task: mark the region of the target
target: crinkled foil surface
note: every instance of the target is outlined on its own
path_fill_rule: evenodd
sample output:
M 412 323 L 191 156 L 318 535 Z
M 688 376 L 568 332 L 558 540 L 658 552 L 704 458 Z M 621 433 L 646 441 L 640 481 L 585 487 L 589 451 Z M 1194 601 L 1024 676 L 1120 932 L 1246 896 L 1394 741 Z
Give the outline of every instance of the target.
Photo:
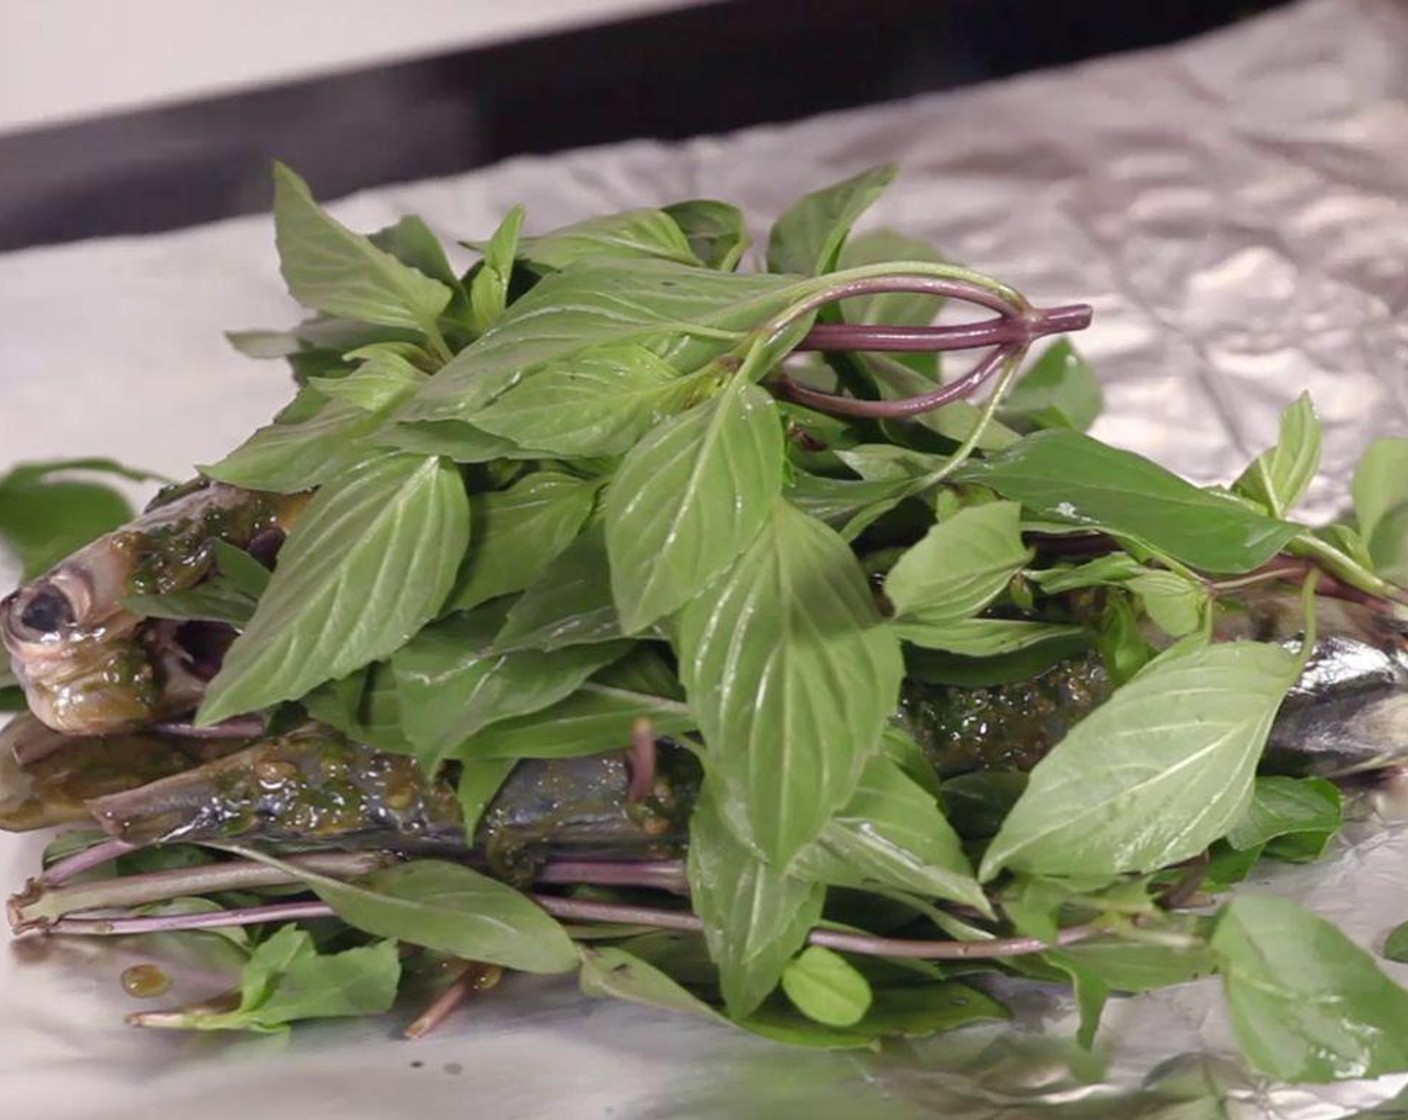
M 1010 281 L 1041 302 L 1092 301 L 1098 318 L 1082 342 L 1105 379 L 1109 409 L 1096 434 L 1153 456 L 1201 481 L 1225 480 L 1274 439 L 1279 409 L 1309 388 L 1327 423 L 1324 473 L 1310 497 L 1311 513 L 1328 516 L 1346 499 L 1348 471 L 1368 439 L 1408 428 L 1408 6 L 1395 0 L 1313 0 L 1186 45 L 911 101 L 679 145 L 640 142 L 544 159 L 523 159 L 457 178 L 366 192 L 335 207 L 344 221 L 368 230 L 415 210 L 449 238 L 486 235 L 509 205 L 523 200 L 537 229 L 612 209 L 703 195 L 742 201 L 760 230 L 797 193 L 889 159 L 905 172 L 868 219 L 936 240 L 951 256 Z M 581 999 L 568 981 L 511 983 L 422 1043 L 400 1042 L 395 1021 L 312 1026 L 283 1041 L 153 1035 L 122 1026 L 121 967 L 143 958 L 140 947 L 29 940 L 0 948 L 0 1114 L 51 1120 L 123 1120 L 160 1114 L 212 1120 L 417 1117 L 774 1117 L 986 1120 L 1408 1117 L 1408 1076 L 1320 1087 L 1283 1087 L 1250 1075 L 1237 1057 L 1215 981 L 1112 1003 L 1093 1058 L 1073 1051 L 1071 1008 L 1057 989 L 1017 989 L 1018 1020 L 862 1055 L 802 1053 L 678 1017 Z M 289 323 L 296 312 L 281 293 L 269 221 L 256 217 L 163 236 L 37 249 L 0 258 L 0 455 L 5 461 L 105 453 L 179 476 L 230 447 L 270 414 L 289 392 L 281 368 L 255 366 L 224 347 L 221 329 Z M 1296 895 L 1372 948 L 1408 914 L 1408 844 L 1402 811 L 1381 798 L 1327 860 L 1250 885 Z M 16 889 L 38 859 L 38 840 L 0 836 L 0 885 Z M 187 994 L 209 981 L 192 971 L 179 977 Z

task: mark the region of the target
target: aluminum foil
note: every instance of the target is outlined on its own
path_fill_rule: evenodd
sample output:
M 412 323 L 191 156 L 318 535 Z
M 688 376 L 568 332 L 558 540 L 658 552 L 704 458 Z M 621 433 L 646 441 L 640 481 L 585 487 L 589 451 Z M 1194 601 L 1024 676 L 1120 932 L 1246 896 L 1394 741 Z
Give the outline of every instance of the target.
M 1278 411 L 1302 389 L 1310 389 L 1327 423 L 1324 473 L 1309 498 L 1312 514 L 1330 516 L 1346 499 L 1348 470 L 1369 438 L 1408 431 L 1408 9 L 1394 0 L 1311 0 L 1190 44 L 910 101 L 678 145 L 638 142 L 549 158 L 519 159 L 475 174 L 359 194 L 334 208 L 351 225 L 369 229 L 416 210 L 449 238 L 486 235 L 509 205 L 524 200 L 536 229 L 613 209 L 702 195 L 742 201 L 760 229 L 797 193 L 889 159 L 905 172 L 867 220 L 933 239 L 952 256 L 1010 281 L 1041 302 L 1092 301 L 1098 318 L 1082 342 L 1106 381 L 1108 408 L 1096 434 L 1153 456 L 1200 481 L 1228 479 L 1275 437 Z M 420 1044 L 397 1040 L 398 1020 L 308 1026 L 288 1042 L 147 1034 L 124 1027 L 120 969 L 151 954 L 151 946 L 27 940 L 0 950 L 0 1090 L 5 1114 L 68 1120 L 190 1114 L 209 1120 L 417 1117 L 760 1117 L 1139 1120 L 1408 1117 L 1408 1076 L 1320 1087 L 1283 1087 L 1251 1075 L 1237 1056 L 1215 981 L 1112 1003 L 1093 1057 L 1074 1050 L 1071 1007 L 1058 988 L 1014 987 L 1017 1020 L 860 1055 L 798 1052 L 686 1019 L 580 998 L 568 982 L 515 981 Z M 269 415 L 288 393 L 281 369 L 255 366 L 223 347 L 221 329 L 290 322 L 296 313 L 280 291 L 269 221 L 260 217 L 167 235 L 35 249 L 0 259 L 0 455 L 9 460 L 105 453 L 179 476 L 222 453 Z M 1251 885 L 1300 897 L 1371 948 L 1408 913 L 1408 844 L 1403 811 L 1385 794 L 1326 860 Z M 16 888 L 37 863 L 39 840 L 0 836 L 0 885 Z M 218 981 L 199 960 L 175 969 L 179 995 L 199 994 Z

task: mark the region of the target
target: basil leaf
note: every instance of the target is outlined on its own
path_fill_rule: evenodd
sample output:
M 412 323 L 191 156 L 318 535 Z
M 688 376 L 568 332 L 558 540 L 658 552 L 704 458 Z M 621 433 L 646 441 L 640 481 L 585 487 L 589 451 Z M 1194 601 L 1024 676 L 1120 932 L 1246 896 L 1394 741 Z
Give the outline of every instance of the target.
M 1219 956 L 1234 1029 L 1245 1056 L 1262 1072 L 1285 1081 L 1319 1083 L 1408 1070 L 1408 994 L 1375 966 L 1372 957 L 1331 924 L 1287 899 L 1263 895 L 1243 895 L 1226 904 L 1216 923 L 1210 943 Z
M 351 373 L 337 378 L 310 378 L 308 384 L 326 397 L 369 413 L 383 413 L 413 394 L 418 385 L 425 381 L 427 375 L 412 363 L 396 343 L 380 343 L 361 348 L 346 355 L 350 359 L 362 359 L 361 365 Z
M 989 902 L 974 877 L 958 838 L 942 814 L 935 799 L 887 757 L 877 755 L 868 762 L 855 796 L 823 829 L 817 840 L 800 852 L 791 869 L 796 875 L 823 880 L 831 885 L 863 888 L 874 883 L 912 891 L 926 897 L 942 897 L 990 913 Z
M 1408 438 L 1385 438 L 1373 442 L 1365 452 L 1356 469 L 1352 486 L 1354 505 L 1360 533 L 1367 546 L 1376 573 L 1408 587 Z
M 930 528 L 922 540 L 904 553 L 885 577 L 885 592 L 902 622 L 913 621 L 938 626 L 967 619 L 978 613 L 1000 594 L 1034 554 L 1023 544 L 1019 530 L 1020 505 L 1010 502 L 994 502 L 961 510 Z
M 846 539 L 852 539 L 871 521 L 896 506 L 913 492 L 913 480 L 909 478 L 873 481 L 828 478 L 803 471 L 794 471 L 786 493 L 788 500 L 803 512 L 841 531 Z M 853 532 L 848 531 L 855 519 L 873 511 L 873 516 Z
M 924 326 L 933 322 L 945 302 L 941 297 L 911 292 L 886 292 L 849 299 L 840 305 L 841 316 L 846 323 L 910 326 Z M 888 229 L 881 229 L 848 238 L 840 250 L 837 267 L 847 269 L 863 265 L 902 261 L 918 261 L 945 264 L 945 258 L 928 243 Z M 905 357 L 922 357 L 928 370 L 932 373 L 936 354 L 905 355 Z
M 1211 606 L 1211 595 L 1205 585 L 1193 582 L 1176 572 L 1159 570 L 1145 570 L 1128 581 L 1127 585 L 1139 598 L 1147 616 L 1170 637 L 1180 638 L 1201 629 Z
M 528 475 L 506 490 L 470 495 L 471 519 L 475 529 L 447 609 L 468 610 L 494 598 L 525 589 L 571 543 L 592 511 L 599 483 L 555 472 L 546 471 Z
M 473 838 L 484 813 L 518 762 L 517 757 L 485 760 L 462 760 L 457 792 L 466 837 Z
M 624 632 L 635 633 L 696 597 L 708 581 L 741 553 L 769 517 L 782 482 L 783 446 L 780 419 L 771 397 L 760 388 L 736 379 L 718 396 L 656 427 L 626 455 L 604 495 L 606 545 L 610 561 L 612 593 Z
M 348 924 L 379 937 L 391 938 L 458 956 L 525 972 L 554 973 L 572 970 L 578 962 L 573 944 L 559 923 L 519 891 L 459 864 L 436 860 L 417 860 L 383 868 L 350 883 L 333 879 L 254 850 L 236 849 L 244 856 L 281 869 L 308 886 Z
M 777 984 L 788 961 L 802 945 L 821 914 L 826 887 L 793 878 L 762 862 L 730 833 L 708 795 L 703 795 L 691 821 L 687 868 L 693 906 L 703 922 L 706 941 L 719 970 L 724 1001 L 732 1018 L 742 1018 L 755 1010 Z
M 1195 487 L 1141 456 L 1114 448 L 1071 430 L 1050 430 L 1030 435 L 984 462 L 967 465 L 958 472 L 960 480 L 980 483 L 1042 515 L 1136 539 L 1203 571 L 1222 574 L 1247 572 L 1263 563 L 1295 537 L 1299 527 L 1255 513 L 1234 500 Z
M 793 204 L 772 227 L 767 248 L 767 266 L 770 272 L 816 275 L 833 269 L 850 228 L 878 197 L 894 178 L 897 169 L 892 165 L 883 165 L 863 172 L 851 178 L 806 195 Z
M 496 722 L 458 746 L 456 755 L 468 759 L 554 758 L 596 754 L 628 747 L 633 726 L 641 717 L 649 720 L 656 736 L 667 736 L 695 730 L 697 723 L 689 708 L 678 699 L 678 689 L 656 654 L 638 646 L 637 652 L 601 671 L 566 698 L 533 714 Z
M 233 1011 L 215 1012 L 196 1007 L 180 1014 L 154 1016 L 142 1025 L 202 1030 L 249 1030 L 271 1033 L 299 1020 L 379 1014 L 391 1009 L 402 972 L 395 942 L 386 941 L 333 954 L 319 954 L 309 933 L 287 924 L 256 946 L 242 970 L 239 1006 Z
M 971 658 L 1002 657 L 1048 643 L 1085 642 L 1089 640 L 1089 632 L 1079 626 L 1035 621 L 983 618 L 977 618 L 941 623 L 901 619 L 891 624 L 894 631 L 906 641 L 928 649 L 940 650 Z
M 869 982 L 838 953 L 821 946 L 809 946 L 785 966 L 781 978 L 782 989 L 794 1006 L 810 1019 L 831 1026 L 846 1027 L 859 1022 L 869 1008 L 873 998 Z
M 1112 991 L 1138 993 L 1185 983 L 1215 973 L 1218 966 L 1217 958 L 1205 944 L 1170 945 L 1157 942 L 1128 941 L 1110 937 L 1080 943 L 1045 955 L 1055 963 L 1070 961 L 1088 974 L 1098 977 Z
M 775 865 L 784 867 L 854 793 L 866 758 L 876 750 L 881 731 L 896 706 L 903 668 L 897 640 L 883 628 L 855 555 L 834 532 L 779 499 L 767 526 L 718 582 L 684 608 L 677 621 L 680 675 L 709 749 L 708 770 L 723 796 L 737 801 L 754 843 Z
M 1057 954 L 1047 954 L 1044 958 L 1070 977 L 1079 1015 L 1079 1024 L 1077 1034 L 1077 1044 L 1084 1050 L 1092 1050 L 1100 1019 L 1110 994 L 1110 987 L 1099 974 L 1085 967 L 1077 960 Z
M 403 423 L 392 420 L 377 433 L 374 442 L 379 446 L 425 455 L 440 455 L 460 463 L 482 464 L 501 459 L 537 459 L 543 457 L 540 451 L 521 449 L 511 441 L 458 421 L 438 421 Z
M 1088 649 L 1094 637 L 1089 631 L 1078 630 L 1073 633 L 1060 634 L 1003 654 L 973 657 L 912 647 L 905 649 L 906 676 L 925 682 L 967 688 L 983 688 L 1031 680 L 1060 663 Z
M 1075 726 L 1031 772 L 1026 789 L 984 855 L 979 878 L 986 882 L 1004 867 L 1041 874 L 1093 875 L 1151 871 L 1196 855 L 1227 831 L 1243 813 L 1251 795 L 1254 771 L 1280 702 L 1299 672 L 1299 660 L 1279 646 L 1241 642 L 1209 646 L 1153 663 Z
M 485 335 L 455 356 L 405 408 L 402 420 L 472 420 L 479 411 L 547 363 L 571 361 L 601 346 L 645 345 L 681 373 L 696 370 L 740 343 L 745 333 L 823 285 L 823 281 L 772 276 L 727 274 L 660 260 L 585 263 L 549 276 L 515 302 Z
M 589 522 L 588 527 L 547 565 L 508 612 L 504 629 L 495 641 L 495 648 L 505 652 L 522 649 L 551 650 L 571 645 L 612 640 L 622 635 L 611 593 L 610 572 L 603 525 Z
M 416 215 L 405 215 L 393 224 L 369 235 L 368 240 L 374 245 L 395 257 L 404 264 L 445 285 L 458 300 L 464 296 L 458 275 L 450 263 L 441 242 L 423 219 Z
M 508 608 L 502 600 L 425 627 L 391 658 L 404 730 L 424 761 L 438 760 L 489 724 L 544 709 L 572 694 L 597 670 L 625 655 L 632 642 L 602 643 L 547 652 L 531 650 L 497 654 L 490 649 Z
M 386 454 L 319 490 L 282 548 L 279 564 L 247 628 L 233 643 L 206 694 L 197 717 L 202 725 L 303 695 L 315 686 L 392 653 L 436 614 L 448 591 L 468 539 L 468 502 L 457 470 L 439 460 Z
M 248 552 L 224 540 L 216 539 L 211 542 L 214 566 L 219 577 L 226 581 L 231 588 L 239 591 L 253 599 L 257 599 L 266 590 L 271 578 L 271 571 Z
M 1234 849 L 1245 850 L 1260 847 L 1279 837 L 1308 833 L 1320 839 L 1320 847 L 1341 828 L 1342 820 L 1342 800 L 1339 789 L 1331 782 L 1317 778 L 1293 778 L 1281 776 L 1258 776 L 1255 780 L 1253 796 L 1245 814 L 1228 831 L 1226 840 Z
M 525 213 L 523 205 L 517 205 L 508 212 L 488 242 L 483 245 L 483 260 L 481 268 L 473 275 L 470 285 L 471 324 L 476 333 L 482 334 L 502 316 L 507 305 L 509 288 Z
M 846 1028 L 829 1027 L 788 1012 L 774 1001 L 763 1006 L 740 1024 L 750 1031 L 779 1042 L 821 1049 L 876 1049 L 878 1040 L 887 1036 L 922 1037 L 977 1021 L 1009 1019 L 1010 1014 L 1002 1004 L 973 988 L 954 981 L 875 989 L 870 1009 L 861 1022 Z
M 256 430 L 248 439 L 218 462 L 198 467 L 203 475 L 238 487 L 290 494 L 329 483 L 366 455 L 366 440 L 382 426 L 387 411 L 369 412 L 355 404 L 327 400 L 317 389 L 301 389 L 297 402 L 325 402 L 311 416 L 295 421 L 275 421 Z
M 104 483 L 68 477 L 73 473 L 109 474 L 135 481 L 157 478 L 107 459 L 88 458 L 19 464 L 0 478 L 0 541 L 21 563 L 23 580 L 34 578 L 92 540 L 124 524 L 134 516 L 133 508 L 124 496 Z
M 661 259 L 687 265 L 698 265 L 699 262 L 680 228 L 668 214 L 660 210 L 643 208 L 588 219 L 562 227 L 546 234 L 519 239 L 516 256 L 539 270 L 560 271 L 574 264 L 597 257 L 629 259 Z
M 709 268 L 727 272 L 735 269 L 751 242 L 741 211 L 735 206 L 714 200 L 701 199 L 680 202 L 664 207 L 664 211 L 675 223 L 684 235 L 695 258 Z
M 161 594 L 140 594 L 123 597 L 122 602 L 125 609 L 141 617 L 177 620 L 198 620 L 222 622 L 238 627 L 245 626 L 257 606 L 255 599 L 231 586 L 228 582 L 217 578 L 208 580 L 192 588 L 172 591 Z
M 983 420 L 983 410 L 969 401 L 959 400 L 902 421 L 886 421 L 882 429 L 893 439 L 909 442 L 908 434 L 916 426 L 956 443 L 966 440 Z M 930 393 L 937 387 L 935 380 L 891 355 L 873 354 L 864 356 L 863 367 L 885 400 L 894 400 Z M 982 427 L 976 446 L 981 451 L 998 451 L 1010 446 L 1020 438 L 1019 434 L 996 420 L 990 420 Z
M 728 1021 L 706 1003 L 691 994 L 667 974 L 649 963 L 620 948 L 609 946 L 592 947 L 577 945 L 581 963 L 580 986 L 583 993 L 589 996 L 619 999 L 649 1007 L 701 1015 L 722 1023 Z
M 1281 414 L 1279 441 L 1274 447 L 1260 455 L 1232 485 L 1232 490 L 1261 504 L 1275 517 L 1284 517 L 1301 498 L 1318 470 L 1323 436 L 1322 426 L 1307 392 L 1303 394 Z
M 305 182 L 282 163 L 276 163 L 274 217 L 281 268 L 291 295 L 305 306 L 333 315 L 385 326 L 417 329 L 431 337 L 438 337 L 437 319 L 451 298 L 451 288 L 409 267 L 362 236 L 349 231 L 326 214 L 314 200 Z
M 1103 396 L 1099 383 L 1090 367 L 1068 339 L 1060 339 L 1049 346 L 1014 386 L 1003 402 L 999 413 L 1006 423 L 1025 429 L 1064 428 L 1084 432 L 1092 425 L 1103 407 Z
M 603 346 L 565 362 L 550 362 L 472 418 L 477 427 L 520 445 L 565 458 L 624 454 L 662 420 L 688 406 L 699 390 L 696 381 L 682 377 L 665 361 L 638 343 L 618 346 Z
M 1037 585 L 1048 595 L 1057 595 L 1089 587 L 1121 584 L 1152 571 L 1127 553 L 1115 552 L 1075 566 L 1065 565 L 1026 573 L 1026 578 Z
M 414 754 L 414 748 L 402 731 L 400 706 L 390 663 L 377 662 L 349 676 L 318 686 L 299 701 L 309 715 L 341 732 L 354 741 L 380 749 L 405 754 Z
M 1408 963 L 1408 923 L 1403 923 L 1393 929 L 1388 935 L 1385 941 L 1382 954 L 1385 958 L 1400 963 Z

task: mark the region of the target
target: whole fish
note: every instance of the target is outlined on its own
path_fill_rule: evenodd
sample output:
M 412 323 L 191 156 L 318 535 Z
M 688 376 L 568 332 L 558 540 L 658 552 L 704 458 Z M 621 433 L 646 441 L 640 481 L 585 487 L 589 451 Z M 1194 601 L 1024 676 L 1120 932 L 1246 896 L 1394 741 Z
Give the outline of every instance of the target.
M 100 734 L 137 728 L 196 706 L 214 669 L 202 648 L 210 639 L 210 627 L 146 618 L 125 608 L 124 599 L 132 594 L 159 594 L 193 587 L 211 572 L 213 540 L 222 540 L 244 549 L 272 551 L 306 504 L 308 496 L 258 493 L 221 484 L 198 482 L 160 495 L 147 511 L 126 526 L 97 539 L 0 602 L 0 634 L 31 711 L 50 728 L 75 734 Z

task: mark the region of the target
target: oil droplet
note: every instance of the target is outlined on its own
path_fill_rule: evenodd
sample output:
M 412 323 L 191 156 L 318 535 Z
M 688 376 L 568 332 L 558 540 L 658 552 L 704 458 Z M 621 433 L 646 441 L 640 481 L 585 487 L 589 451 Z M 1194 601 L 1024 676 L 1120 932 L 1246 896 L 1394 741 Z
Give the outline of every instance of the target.
M 443 1069 L 446 1074 L 452 1075 L 460 1075 L 463 1071 L 463 1067 L 460 1063 L 452 1062 L 444 1065 Z
M 166 993 L 171 986 L 170 978 L 157 966 L 148 964 L 129 967 L 121 975 L 120 981 L 124 991 L 130 996 L 139 999 L 149 999 L 158 997 Z

